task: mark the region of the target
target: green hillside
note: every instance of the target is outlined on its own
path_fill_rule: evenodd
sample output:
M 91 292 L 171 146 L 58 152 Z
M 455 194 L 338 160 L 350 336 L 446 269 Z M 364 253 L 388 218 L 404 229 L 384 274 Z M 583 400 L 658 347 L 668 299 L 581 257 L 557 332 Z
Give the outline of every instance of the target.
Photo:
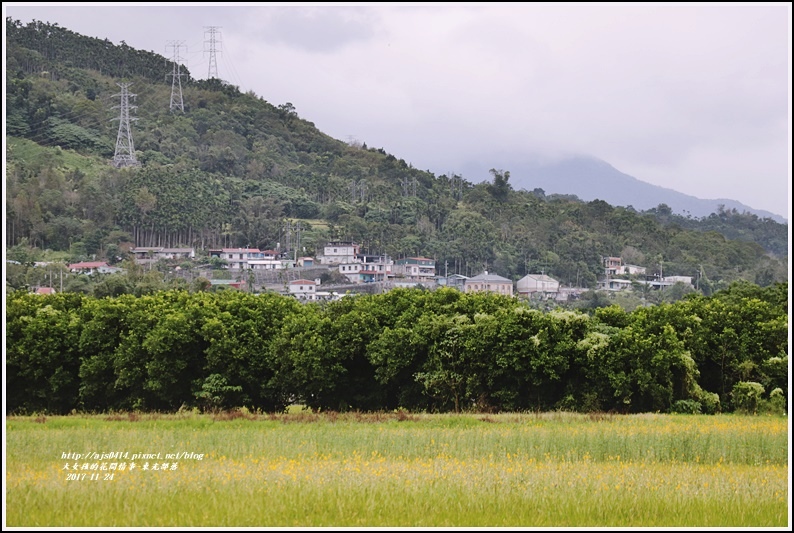
M 7 97 L 6 248 L 32 247 L 62 252 L 72 259 L 115 256 L 129 246 L 193 246 L 200 250 L 221 246 L 273 248 L 284 241 L 285 220 L 303 221 L 302 243 L 309 255 L 330 238 L 356 240 L 366 253 L 385 253 L 391 256 L 422 255 L 436 259 L 439 271 L 472 275 L 486 269 L 512 279 L 543 271 L 570 286 L 593 287 L 602 271 L 602 256 L 620 256 L 655 273 L 663 263 L 664 275 L 695 276 L 698 270 L 709 273 L 702 287 L 710 291 L 741 278 L 763 286 L 787 279 L 788 226 L 749 214 L 725 210 L 700 220 L 676 216 L 664 205 L 646 212 L 532 190 L 512 190 L 509 171 L 493 161 L 492 182 L 474 183 L 460 176 L 435 175 L 418 169 L 382 148 L 348 144 L 322 133 L 289 103 L 274 104 L 250 91 L 216 80 L 194 80 L 187 72 L 182 81 L 185 112 L 169 110 L 171 65 L 163 56 L 80 35 L 60 27 L 39 22 L 26 25 L 6 19 Z M 121 82 L 131 83 L 134 147 L 140 167 L 115 168 L 110 164 L 116 144 Z

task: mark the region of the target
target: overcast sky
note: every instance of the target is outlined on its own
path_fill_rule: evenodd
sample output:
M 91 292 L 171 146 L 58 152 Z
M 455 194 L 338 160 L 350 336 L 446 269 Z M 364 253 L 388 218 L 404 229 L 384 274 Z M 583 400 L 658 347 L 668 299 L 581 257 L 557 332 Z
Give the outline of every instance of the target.
M 791 4 L 545 4 L 541 3 L 345 4 L 45 4 L 4 2 L 4 15 L 26 23 L 34 19 L 56 24 L 82 34 L 170 56 L 167 40 L 185 41 L 180 53 L 194 78 L 207 78 L 209 68 L 207 27 L 216 26 L 218 76 L 277 105 L 292 102 L 300 117 L 311 121 L 323 132 L 342 141 L 358 140 L 438 175 L 456 171 L 475 184 L 491 177 L 465 174 L 468 164 L 511 170 L 506 163 L 528 153 L 554 157 L 576 154 L 592 155 L 643 181 L 702 198 L 730 199 L 791 218 Z

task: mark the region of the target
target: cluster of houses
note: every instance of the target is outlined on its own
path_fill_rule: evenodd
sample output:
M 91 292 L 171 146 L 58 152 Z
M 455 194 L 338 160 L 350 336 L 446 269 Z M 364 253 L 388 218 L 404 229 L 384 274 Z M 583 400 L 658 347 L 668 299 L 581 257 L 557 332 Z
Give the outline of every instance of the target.
M 692 276 L 669 276 L 665 277 L 647 276 L 645 267 L 629 264 L 624 264 L 620 257 L 603 257 L 604 269 L 604 277 L 599 282 L 598 286 L 599 290 L 610 291 L 618 291 L 631 290 L 633 283 L 648 285 L 652 289 L 657 290 L 672 286 L 678 283 L 682 283 L 686 285 L 692 285 Z
M 285 252 L 252 248 L 222 248 L 209 250 L 210 258 L 223 259 L 225 268 L 235 271 L 266 271 L 316 267 L 337 271 L 352 284 L 378 282 L 389 288 L 423 286 L 430 288 L 441 286 L 455 288 L 464 292 L 488 292 L 510 296 L 516 295 L 536 299 L 568 300 L 586 289 L 560 287 L 560 282 L 545 274 L 528 274 L 515 283 L 509 279 L 487 271 L 472 277 L 459 274 L 437 276 L 435 260 L 425 257 L 407 257 L 394 260 L 387 255 L 374 255 L 362 254 L 359 245 L 350 241 L 332 241 L 327 243 L 317 257 L 291 257 Z M 692 285 L 692 276 L 669 276 L 665 278 L 646 277 L 644 267 L 624 263 L 620 257 L 604 257 L 604 275 L 598 286 L 599 290 L 612 291 L 630 290 L 633 283 L 647 284 L 653 289 L 661 289 L 679 282 Z M 163 260 L 193 260 L 197 256 L 194 248 L 135 247 L 130 250 L 135 262 L 144 265 Z M 320 278 L 310 279 L 297 279 L 287 282 L 288 293 L 302 300 L 336 299 L 338 294 L 320 290 Z M 113 273 L 121 270 L 105 263 L 93 261 L 70 264 L 69 271 L 87 273 Z M 215 284 L 223 283 L 239 289 L 244 288 L 244 281 L 224 280 L 210 280 Z

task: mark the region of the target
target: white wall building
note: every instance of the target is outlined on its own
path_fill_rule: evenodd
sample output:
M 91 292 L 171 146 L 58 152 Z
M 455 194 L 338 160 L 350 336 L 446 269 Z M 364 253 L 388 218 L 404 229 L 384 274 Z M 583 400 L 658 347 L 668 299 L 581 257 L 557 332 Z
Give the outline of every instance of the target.
M 326 244 L 323 249 L 323 255 L 319 256 L 318 259 L 320 264 L 331 264 L 352 263 L 357 262 L 356 257 L 359 253 L 360 249 L 359 245 L 353 242 L 345 241 L 331 241 Z
M 529 274 L 517 281 L 517 291 L 519 295 L 532 297 L 551 298 L 555 298 L 559 290 L 560 282 L 544 274 Z
M 210 250 L 210 257 L 218 257 L 227 261 L 228 267 L 230 269 L 246 270 L 252 267 L 249 261 L 260 261 L 265 260 L 265 256 L 263 252 L 258 249 L 244 248 L 225 248 L 218 250 Z
M 289 281 L 289 293 L 299 298 L 303 298 L 307 299 L 316 292 L 317 285 L 316 281 L 303 279 Z

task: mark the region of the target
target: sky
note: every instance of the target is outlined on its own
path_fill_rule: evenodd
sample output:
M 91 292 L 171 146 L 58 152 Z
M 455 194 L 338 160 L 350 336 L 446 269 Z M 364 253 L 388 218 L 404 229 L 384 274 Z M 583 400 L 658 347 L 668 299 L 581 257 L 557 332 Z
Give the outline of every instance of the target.
M 473 184 L 491 179 L 490 175 L 468 175 L 467 168 L 496 168 L 510 171 L 510 165 L 529 157 L 550 160 L 576 155 L 593 156 L 640 180 L 704 199 L 729 198 L 791 219 L 791 91 L 792 3 L 322 3 L 209 3 L 71 4 L 4 2 L 3 15 L 27 23 L 34 20 L 55 23 L 72 31 L 172 57 L 169 41 L 183 41 L 179 56 L 195 78 L 209 77 L 209 27 L 215 27 L 217 76 L 276 105 L 292 103 L 299 115 L 336 140 L 363 142 L 436 174 L 458 173 Z

